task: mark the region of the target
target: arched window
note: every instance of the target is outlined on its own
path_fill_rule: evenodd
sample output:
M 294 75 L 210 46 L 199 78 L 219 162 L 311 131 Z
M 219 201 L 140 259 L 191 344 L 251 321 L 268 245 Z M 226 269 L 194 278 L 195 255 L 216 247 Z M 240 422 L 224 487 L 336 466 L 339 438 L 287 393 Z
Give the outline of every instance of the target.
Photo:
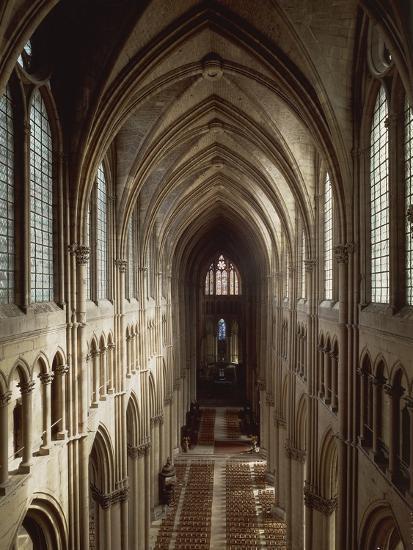
M 0 304 L 14 303 L 15 292 L 14 277 L 15 274 L 14 219 L 14 145 L 13 118 L 11 96 L 7 87 L 5 94 L 0 97 Z
M 221 254 L 219 254 L 215 262 L 210 265 L 205 278 L 205 295 L 240 295 L 240 284 L 238 272 L 236 268 L 232 262 Z
M 97 296 L 98 300 L 107 298 L 107 294 L 108 278 L 107 274 L 108 266 L 107 255 L 108 257 L 107 242 L 108 235 L 107 231 L 108 221 L 107 196 L 107 187 L 103 165 L 104 164 L 100 164 L 97 174 L 96 199 L 96 248 L 97 270 Z
M 324 298 L 327 300 L 333 300 L 333 200 L 331 180 L 329 175 L 327 172 L 325 181 L 324 192 L 323 210 L 324 214 L 324 242 L 323 240 L 324 248 Z
M 53 219 L 53 174 L 52 139 L 46 107 L 40 91 L 36 90 L 33 95 L 30 113 L 30 213 L 31 273 L 31 302 L 43 302 L 53 300 Z
M 371 298 L 373 302 L 382 303 L 389 303 L 389 180 L 388 129 L 388 108 L 385 88 L 381 86 L 377 98 L 373 115 L 370 139 L 370 218 L 371 222 L 370 234 L 371 256 Z
M 218 340 L 220 341 L 224 341 L 226 338 L 226 324 L 224 319 L 220 319 L 218 322 Z
M 407 214 L 406 231 L 406 300 L 409 305 L 413 305 L 413 110 L 406 98 L 405 111 L 405 167 L 406 189 L 406 210 Z

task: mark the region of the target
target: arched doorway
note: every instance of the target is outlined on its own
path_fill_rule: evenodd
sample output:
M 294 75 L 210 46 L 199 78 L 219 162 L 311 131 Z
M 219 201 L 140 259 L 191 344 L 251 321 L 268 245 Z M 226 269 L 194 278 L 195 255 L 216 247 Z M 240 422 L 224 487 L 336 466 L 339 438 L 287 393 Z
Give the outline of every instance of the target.
M 402 540 L 396 520 L 388 503 L 383 502 L 376 505 L 370 512 L 366 514 L 363 524 L 361 532 L 360 548 L 364 550 L 405 550 L 406 548 Z
M 67 536 L 65 524 L 62 514 L 58 509 L 56 504 L 51 501 L 44 498 L 35 498 L 32 502 L 21 524 L 18 529 L 12 550 L 67 550 Z

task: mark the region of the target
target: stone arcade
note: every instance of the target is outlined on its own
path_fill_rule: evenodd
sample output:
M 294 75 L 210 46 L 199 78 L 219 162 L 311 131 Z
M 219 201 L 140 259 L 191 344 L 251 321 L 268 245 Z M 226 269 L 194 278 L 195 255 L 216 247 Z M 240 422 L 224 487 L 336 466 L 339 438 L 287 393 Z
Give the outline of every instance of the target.
M 4 0 L 0 5 L 0 550 L 54 550 L 184 548 L 194 540 L 189 517 L 201 486 L 207 514 L 200 540 L 210 548 L 288 548 L 296 550 L 406 550 L 412 545 L 413 477 L 413 4 L 408 0 Z M 175 514 L 160 527 L 159 475 L 170 456 L 176 465 Z M 228 450 L 246 445 L 238 431 L 237 410 L 244 408 L 241 429 L 256 435 L 259 452 L 232 459 Z M 237 482 L 245 498 L 245 521 L 237 539 Z M 183 452 L 184 438 L 198 438 L 198 445 Z M 180 519 L 185 529 L 162 539 Z M 271 529 L 286 542 L 271 546 Z M 218 501 L 227 509 L 220 516 L 213 507 Z M 260 513 L 273 513 L 282 524 Z

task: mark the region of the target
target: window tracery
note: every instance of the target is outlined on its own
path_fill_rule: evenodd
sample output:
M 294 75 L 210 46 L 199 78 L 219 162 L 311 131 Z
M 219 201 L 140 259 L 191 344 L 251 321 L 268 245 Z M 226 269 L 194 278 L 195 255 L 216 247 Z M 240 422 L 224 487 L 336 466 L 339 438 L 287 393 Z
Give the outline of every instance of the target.
M 205 295 L 240 295 L 240 284 L 238 272 L 236 268 L 232 262 L 222 254 L 219 254 L 216 260 L 212 263 L 210 265 L 205 278 Z

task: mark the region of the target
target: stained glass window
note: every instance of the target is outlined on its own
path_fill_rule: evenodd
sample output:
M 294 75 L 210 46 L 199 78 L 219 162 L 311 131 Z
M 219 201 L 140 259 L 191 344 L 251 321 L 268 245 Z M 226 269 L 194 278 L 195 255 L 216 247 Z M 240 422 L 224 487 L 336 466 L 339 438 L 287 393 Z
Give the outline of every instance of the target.
M 219 254 L 216 261 L 211 264 L 205 278 L 205 295 L 238 295 L 240 291 L 239 279 L 237 271 L 233 264 L 221 254 Z
M 413 210 L 413 110 L 406 98 L 405 121 L 405 166 L 406 188 L 406 210 Z M 413 236 L 412 223 L 407 220 L 406 227 L 406 282 L 407 302 L 409 305 L 413 305 Z
M 371 131 L 370 154 L 370 180 L 371 236 L 371 293 L 373 302 L 384 303 L 389 303 L 389 187 L 388 174 L 389 170 L 388 145 L 388 108 L 385 90 L 382 85 L 378 94 L 374 110 Z
M 37 90 L 33 95 L 30 113 L 30 223 L 31 261 L 31 302 L 38 302 L 51 301 L 53 297 L 53 173 L 52 150 L 52 138 L 46 108 L 40 92 Z
M 14 163 L 13 122 L 12 103 L 8 88 L 6 88 L 5 94 L 0 97 L 0 304 L 12 303 L 14 300 L 14 281 L 15 259 L 14 236 Z
M 218 340 L 222 341 L 226 339 L 226 324 L 223 318 L 218 321 Z
M 329 175 L 327 172 L 325 181 L 323 210 L 324 212 L 324 296 L 326 300 L 331 300 L 333 297 L 333 200 L 331 180 Z
M 221 295 L 222 293 L 222 271 L 218 270 L 216 270 L 216 275 L 215 273 L 216 281 L 216 295 Z
M 97 299 L 105 299 L 107 296 L 107 228 L 108 221 L 107 210 L 107 189 L 103 165 L 101 164 L 98 169 L 97 176 L 96 199 L 96 245 L 97 267 Z

